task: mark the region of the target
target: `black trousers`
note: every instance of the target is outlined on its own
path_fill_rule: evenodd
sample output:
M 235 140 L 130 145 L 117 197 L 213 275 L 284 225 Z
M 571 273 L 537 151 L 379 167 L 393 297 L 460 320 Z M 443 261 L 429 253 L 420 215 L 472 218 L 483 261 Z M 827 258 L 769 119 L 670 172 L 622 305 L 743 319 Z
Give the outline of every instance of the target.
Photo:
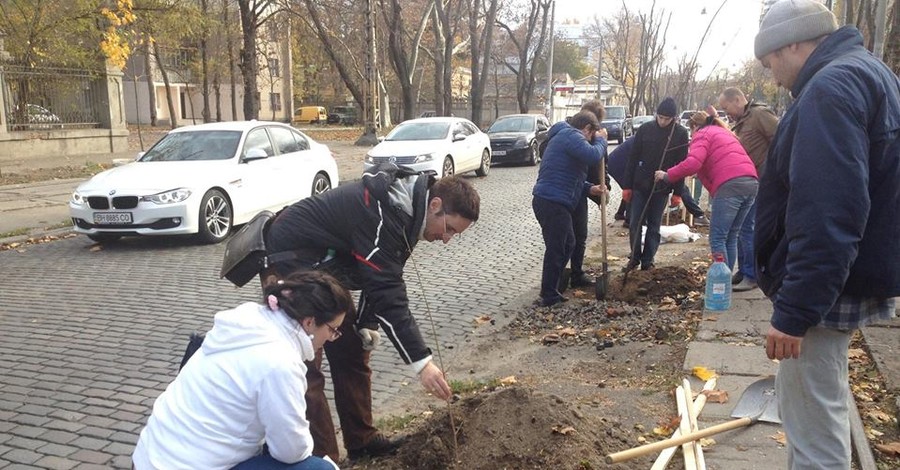
M 572 214 L 572 221 L 574 236 L 574 246 L 570 260 L 571 276 L 574 278 L 583 273 L 583 264 L 586 247 L 586 240 L 588 232 L 588 198 L 583 198 Z
M 540 297 L 547 304 L 564 298 L 558 290 L 559 282 L 565 266 L 571 258 L 575 243 L 572 213 L 566 206 L 534 195 L 532 203 L 534 213 L 541 227 L 545 246 Z

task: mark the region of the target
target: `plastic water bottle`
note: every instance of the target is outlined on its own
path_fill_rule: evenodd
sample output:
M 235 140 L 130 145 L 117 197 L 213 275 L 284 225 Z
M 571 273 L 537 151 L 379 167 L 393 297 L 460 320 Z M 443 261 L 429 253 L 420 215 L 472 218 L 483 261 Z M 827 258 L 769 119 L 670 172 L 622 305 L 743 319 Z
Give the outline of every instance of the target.
M 712 311 L 724 311 L 730 309 L 732 291 L 731 272 L 726 263 L 723 253 L 713 253 L 713 262 L 707 273 L 705 300 L 705 309 Z

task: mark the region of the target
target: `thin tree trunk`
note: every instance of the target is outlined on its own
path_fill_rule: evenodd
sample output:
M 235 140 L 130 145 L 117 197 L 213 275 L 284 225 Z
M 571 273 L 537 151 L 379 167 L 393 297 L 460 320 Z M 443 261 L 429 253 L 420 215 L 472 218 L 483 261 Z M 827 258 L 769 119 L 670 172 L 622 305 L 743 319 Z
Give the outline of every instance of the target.
M 149 35 L 145 35 L 144 58 L 144 69 L 145 69 L 148 91 L 148 96 L 149 118 L 150 125 L 154 127 L 158 125 L 157 106 L 155 86 L 155 83 L 152 71 L 150 44 Z
M 203 100 L 203 107 L 202 111 L 203 123 L 211 122 L 210 101 L 209 99 L 210 89 L 208 69 L 209 69 L 207 38 L 208 39 L 208 1 L 206 0 L 201 0 L 201 8 L 203 25 L 200 42 L 202 83 L 201 91 Z
M 158 43 L 153 42 L 153 48 L 154 56 L 165 86 L 168 109 L 170 117 L 170 128 L 175 129 L 178 125 L 178 120 L 175 109 L 172 93 L 171 84 L 160 54 Z

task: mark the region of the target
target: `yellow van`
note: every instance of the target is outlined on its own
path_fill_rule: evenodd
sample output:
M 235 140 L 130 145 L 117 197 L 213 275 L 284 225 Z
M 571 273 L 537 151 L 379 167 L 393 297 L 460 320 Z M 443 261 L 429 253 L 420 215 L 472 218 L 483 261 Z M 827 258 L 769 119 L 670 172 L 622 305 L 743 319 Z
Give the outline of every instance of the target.
M 293 121 L 300 123 L 325 123 L 327 119 L 327 113 L 325 108 L 321 106 L 305 106 L 297 109 L 294 115 Z

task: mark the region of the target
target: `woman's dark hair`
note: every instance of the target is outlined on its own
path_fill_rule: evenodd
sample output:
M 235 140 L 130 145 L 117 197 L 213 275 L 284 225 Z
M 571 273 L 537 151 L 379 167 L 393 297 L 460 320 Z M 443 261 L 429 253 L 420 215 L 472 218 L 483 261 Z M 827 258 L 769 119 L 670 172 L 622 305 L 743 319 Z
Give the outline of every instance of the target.
M 600 129 L 600 123 L 596 115 L 590 111 L 581 111 L 574 115 L 569 123 L 571 127 L 580 130 L 584 129 L 586 126 L 590 126 L 592 131 L 596 131 Z
M 271 285 L 265 291 L 263 297 L 265 302 L 269 295 L 275 296 L 279 305 L 287 315 L 299 322 L 308 317 L 314 318 L 316 325 L 324 324 L 332 321 L 338 316 L 345 313 L 352 314 L 355 308 L 351 295 L 335 278 L 328 274 L 317 271 L 301 271 L 293 273 Z
M 435 181 L 429 190 L 429 201 L 435 197 L 440 197 L 442 202 L 442 211 L 448 214 L 457 215 L 465 219 L 475 222 L 478 220 L 480 209 L 480 197 L 472 184 L 468 181 L 460 177 L 454 176 L 445 177 Z

